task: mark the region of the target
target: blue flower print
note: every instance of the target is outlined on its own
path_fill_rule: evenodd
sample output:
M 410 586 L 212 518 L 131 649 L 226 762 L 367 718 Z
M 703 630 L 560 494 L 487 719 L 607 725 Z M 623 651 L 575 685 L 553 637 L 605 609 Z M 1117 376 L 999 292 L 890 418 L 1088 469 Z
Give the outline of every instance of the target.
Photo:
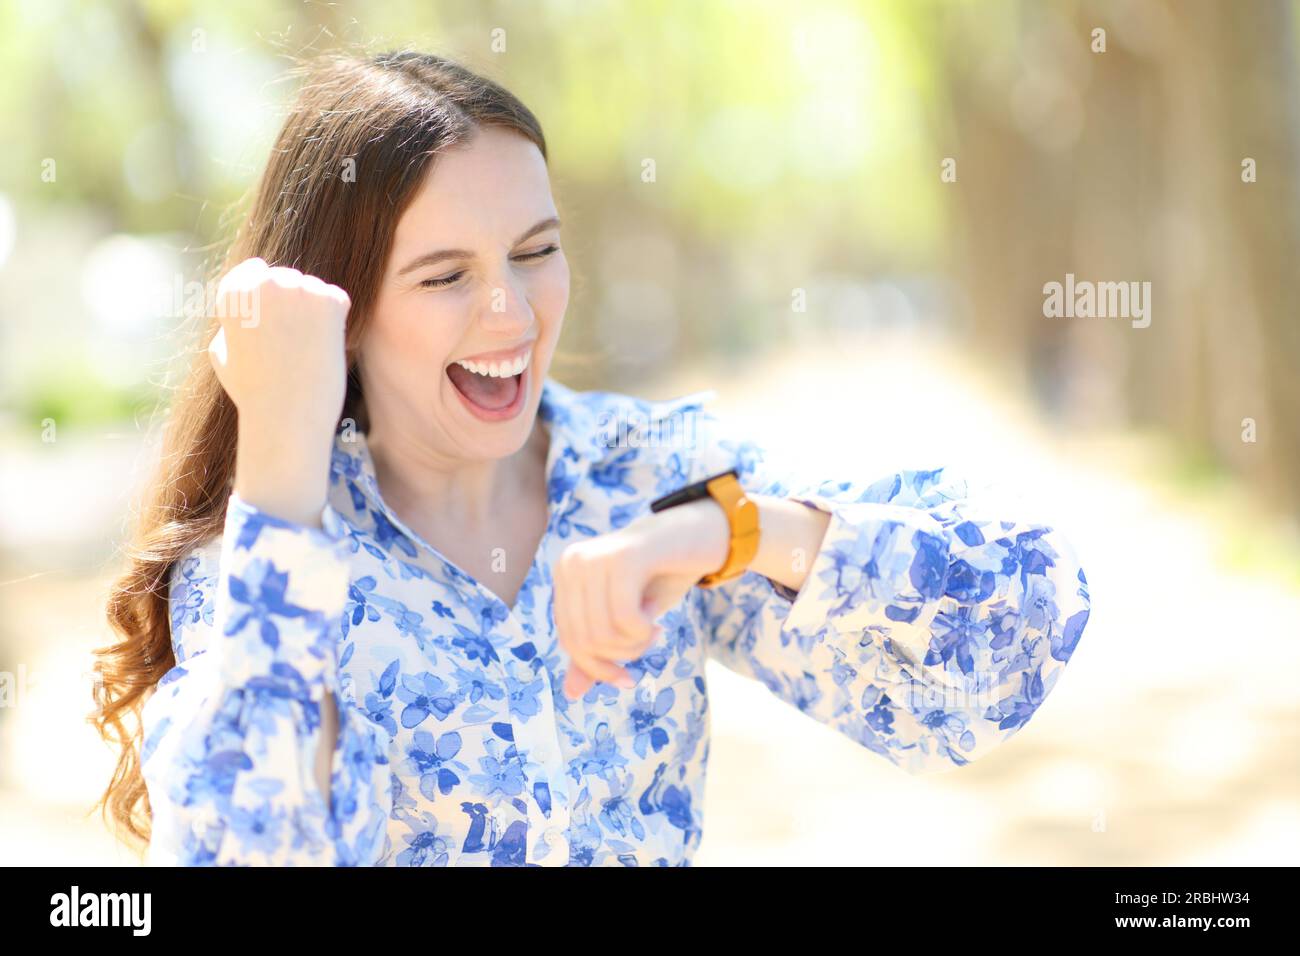
M 301 618 L 312 614 L 307 608 L 289 604 L 285 598 L 289 574 L 279 570 L 269 561 L 251 566 L 246 580 L 232 575 L 227 579 L 230 596 L 241 608 L 241 612 L 231 618 L 225 630 L 227 636 L 239 633 L 250 621 L 258 624 L 258 633 L 264 643 L 272 648 L 277 648 L 280 638 L 276 618 Z
M 500 662 L 500 658 L 493 644 L 484 634 L 473 631 L 458 623 L 453 625 L 457 636 L 452 639 L 451 644 L 462 652 L 466 659 L 470 661 L 478 661 L 486 666 Z
M 436 738 L 429 732 L 421 730 L 416 732 L 407 750 L 407 760 L 403 769 L 419 778 L 419 790 L 429 799 L 436 799 L 435 790 L 445 796 L 451 793 L 462 780 L 456 771 L 468 773 L 468 765 L 454 759 L 462 748 L 462 738 L 458 732 L 452 731 L 442 734 Z
M 514 757 L 502 757 L 494 752 L 495 746 L 489 741 L 489 751 L 478 760 L 481 773 L 470 774 L 470 780 L 477 792 L 487 798 L 499 793 L 508 796 L 517 796 L 525 792 L 525 782 L 519 761 Z
M 797 712 L 845 735 L 864 757 L 918 776 L 967 766 L 1028 727 L 1079 652 L 1091 609 L 1088 583 L 1068 537 L 943 468 L 906 469 L 857 477 L 802 474 L 706 411 L 704 392 L 656 403 L 616 392 L 577 391 L 544 377 L 535 426 L 546 432 L 546 526 L 512 606 L 414 535 L 381 493 L 365 432 L 336 433 L 321 521 L 306 526 L 266 513 L 231 492 L 221 533 L 177 558 L 170 572 L 167 610 L 175 661 L 143 703 L 141 768 L 154 816 L 149 863 L 201 866 L 687 866 L 698 852 L 710 742 L 711 680 L 719 665 L 753 681 Z M 777 581 L 751 571 L 711 588 L 693 588 L 657 617 L 663 633 L 626 667 L 637 682 L 626 689 L 598 680 L 579 701 L 563 695 L 563 678 L 573 663 L 555 631 L 555 565 L 569 544 L 649 520 L 654 497 L 732 467 L 753 495 L 789 498 L 830 517 L 802 578 Z M 645 422 L 650 435 L 678 416 L 693 425 L 688 443 L 608 440 L 600 422 Z
M 545 685 L 543 678 L 534 678 L 526 681 L 522 681 L 507 675 L 506 682 L 510 714 L 524 721 L 541 713 L 542 709 L 540 697 Z
M 446 719 L 456 708 L 457 700 L 455 693 L 450 692 L 441 678 L 428 672 L 403 676 L 396 690 L 397 698 L 406 704 L 401 713 L 401 725 L 407 729 L 418 726 L 431 715 L 439 721 Z
M 651 701 L 648 694 L 639 694 L 631 709 L 629 730 L 633 735 L 633 749 L 640 758 L 646 758 L 648 749 L 658 753 L 670 744 L 670 731 L 675 728 L 675 722 L 665 716 L 672 710 L 676 698 L 673 689 L 669 687 L 660 690 Z

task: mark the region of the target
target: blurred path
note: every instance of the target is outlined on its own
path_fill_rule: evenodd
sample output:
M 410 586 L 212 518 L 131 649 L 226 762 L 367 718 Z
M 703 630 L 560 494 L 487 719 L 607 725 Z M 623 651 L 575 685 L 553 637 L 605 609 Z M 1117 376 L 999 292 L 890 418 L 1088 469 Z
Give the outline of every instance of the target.
M 1226 527 L 1141 473 L 1149 464 L 1130 442 L 1062 441 L 989 386 L 985 377 L 921 338 L 841 339 L 821 349 L 750 363 L 734 377 L 710 367 L 689 369 L 637 392 L 657 398 L 715 387 L 719 414 L 814 476 L 874 477 L 889 469 L 943 465 L 1016 485 L 1074 540 L 1090 583 L 1094 614 L 1060 686 L 1017 738 L 961 771 L 914 779 L 771 696 L 762 686 L 711 664 L 714 736 L 700 864 L 1295 864 L 1300 856 L 1300 592 L 1294 585 L 1297 551 L 1267 543 L 1273 524 L 1230 497 L 1216 507 L 1234 521 Z M 106 782 L 112 761 L 83 720 L 85 652 L 104 639 L 100 606 L 108 577 L 50 573 L 4 586 L 0 670 L 32 660 L 42 677 L 23 706 L 0 712 L 0 863 L 110 863 L 131 861 L 94 822 L 78 817 Z M 1243 535 L 1279 573 L 1249 575 L 1226 565 L 1220 557 L 1240 551 Z M 35 572 L 9 565 L 5 582 Z M 120 520 L 121 510 L 100 516 L 108 527 Z

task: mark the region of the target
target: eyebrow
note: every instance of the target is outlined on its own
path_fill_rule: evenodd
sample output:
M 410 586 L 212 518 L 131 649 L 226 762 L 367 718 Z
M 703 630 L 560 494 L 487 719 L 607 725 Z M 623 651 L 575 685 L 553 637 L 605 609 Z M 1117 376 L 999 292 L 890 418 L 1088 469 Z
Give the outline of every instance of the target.
M 421 255 L 409 263 L 397 273 L 399 277 L 416 270 L 449 259 L 473 259 L 475 254 L 471 251 L 462 249 L 448 249 L 425 253 Z M 540 232 L 553 228 L 559 228 L 561 224 L 560 218 L 552 217 L 547 219 L 540 221 L 528 229 L 516 239 L 512 245 L 517 245 Z

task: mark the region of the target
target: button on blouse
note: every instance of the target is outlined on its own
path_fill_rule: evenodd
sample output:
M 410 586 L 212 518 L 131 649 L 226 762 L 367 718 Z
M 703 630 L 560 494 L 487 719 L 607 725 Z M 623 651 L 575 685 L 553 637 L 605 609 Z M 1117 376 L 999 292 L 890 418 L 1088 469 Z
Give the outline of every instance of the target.
M 173 565 L 169 595 L 174 663 L 143 706 L 142 766 L 154 822 L 147 862 L 189 865 L 689 865 L 701 839 L 710 722 L 706 660 L 715 659 L 907 773 L 923 774 L 963 767 L 1021 730 L 1055 687 L 1089 619 L 1088 583 L 1060 531 L 1029 519 L 945 470 L 903 470 L 868 481 L 810 479 L 774 466 L 754 440 L 729 436 L 706 406 L 710 390 L 661 403 L 605 391 L 579 392 L 545 377 L 538 416 L 548 433 L 548 525 L 512 608 L 423 540 L 385 504 L 363 432 L 338 431 L 320 530 L 279 519 L 231 495 L 222 534 Z M 828 529 L 798 593 L 752 571 L 713 589 L 696 588 L 658 619 L 665 629 L 656 646 L 626 666 L 637 686 L 626 690 L 600 681 L 574 702 L 561 691 L 570 660 L 555 638 L 551 569 L 568 543 L 618 529 L 648 511 L 654 497 L 731 466 L 751 493 L 786 496 L 830 514 Z M 336 697 L 340 722 L 327 803 L 315 777 L 323 699 Z

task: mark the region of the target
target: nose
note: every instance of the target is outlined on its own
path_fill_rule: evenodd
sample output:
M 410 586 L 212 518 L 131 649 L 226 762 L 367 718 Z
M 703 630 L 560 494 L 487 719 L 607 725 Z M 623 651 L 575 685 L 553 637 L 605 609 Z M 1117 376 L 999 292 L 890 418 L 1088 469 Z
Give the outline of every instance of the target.
M 505 275 L 487 287 L 485 299 L 480 305 L 478 318 L 482 325 L 488 330 L 506 337 L 519 337 L 521 331 L 527 330 L 533 323 L 533 313 L 525 295 L 513 277 Z

